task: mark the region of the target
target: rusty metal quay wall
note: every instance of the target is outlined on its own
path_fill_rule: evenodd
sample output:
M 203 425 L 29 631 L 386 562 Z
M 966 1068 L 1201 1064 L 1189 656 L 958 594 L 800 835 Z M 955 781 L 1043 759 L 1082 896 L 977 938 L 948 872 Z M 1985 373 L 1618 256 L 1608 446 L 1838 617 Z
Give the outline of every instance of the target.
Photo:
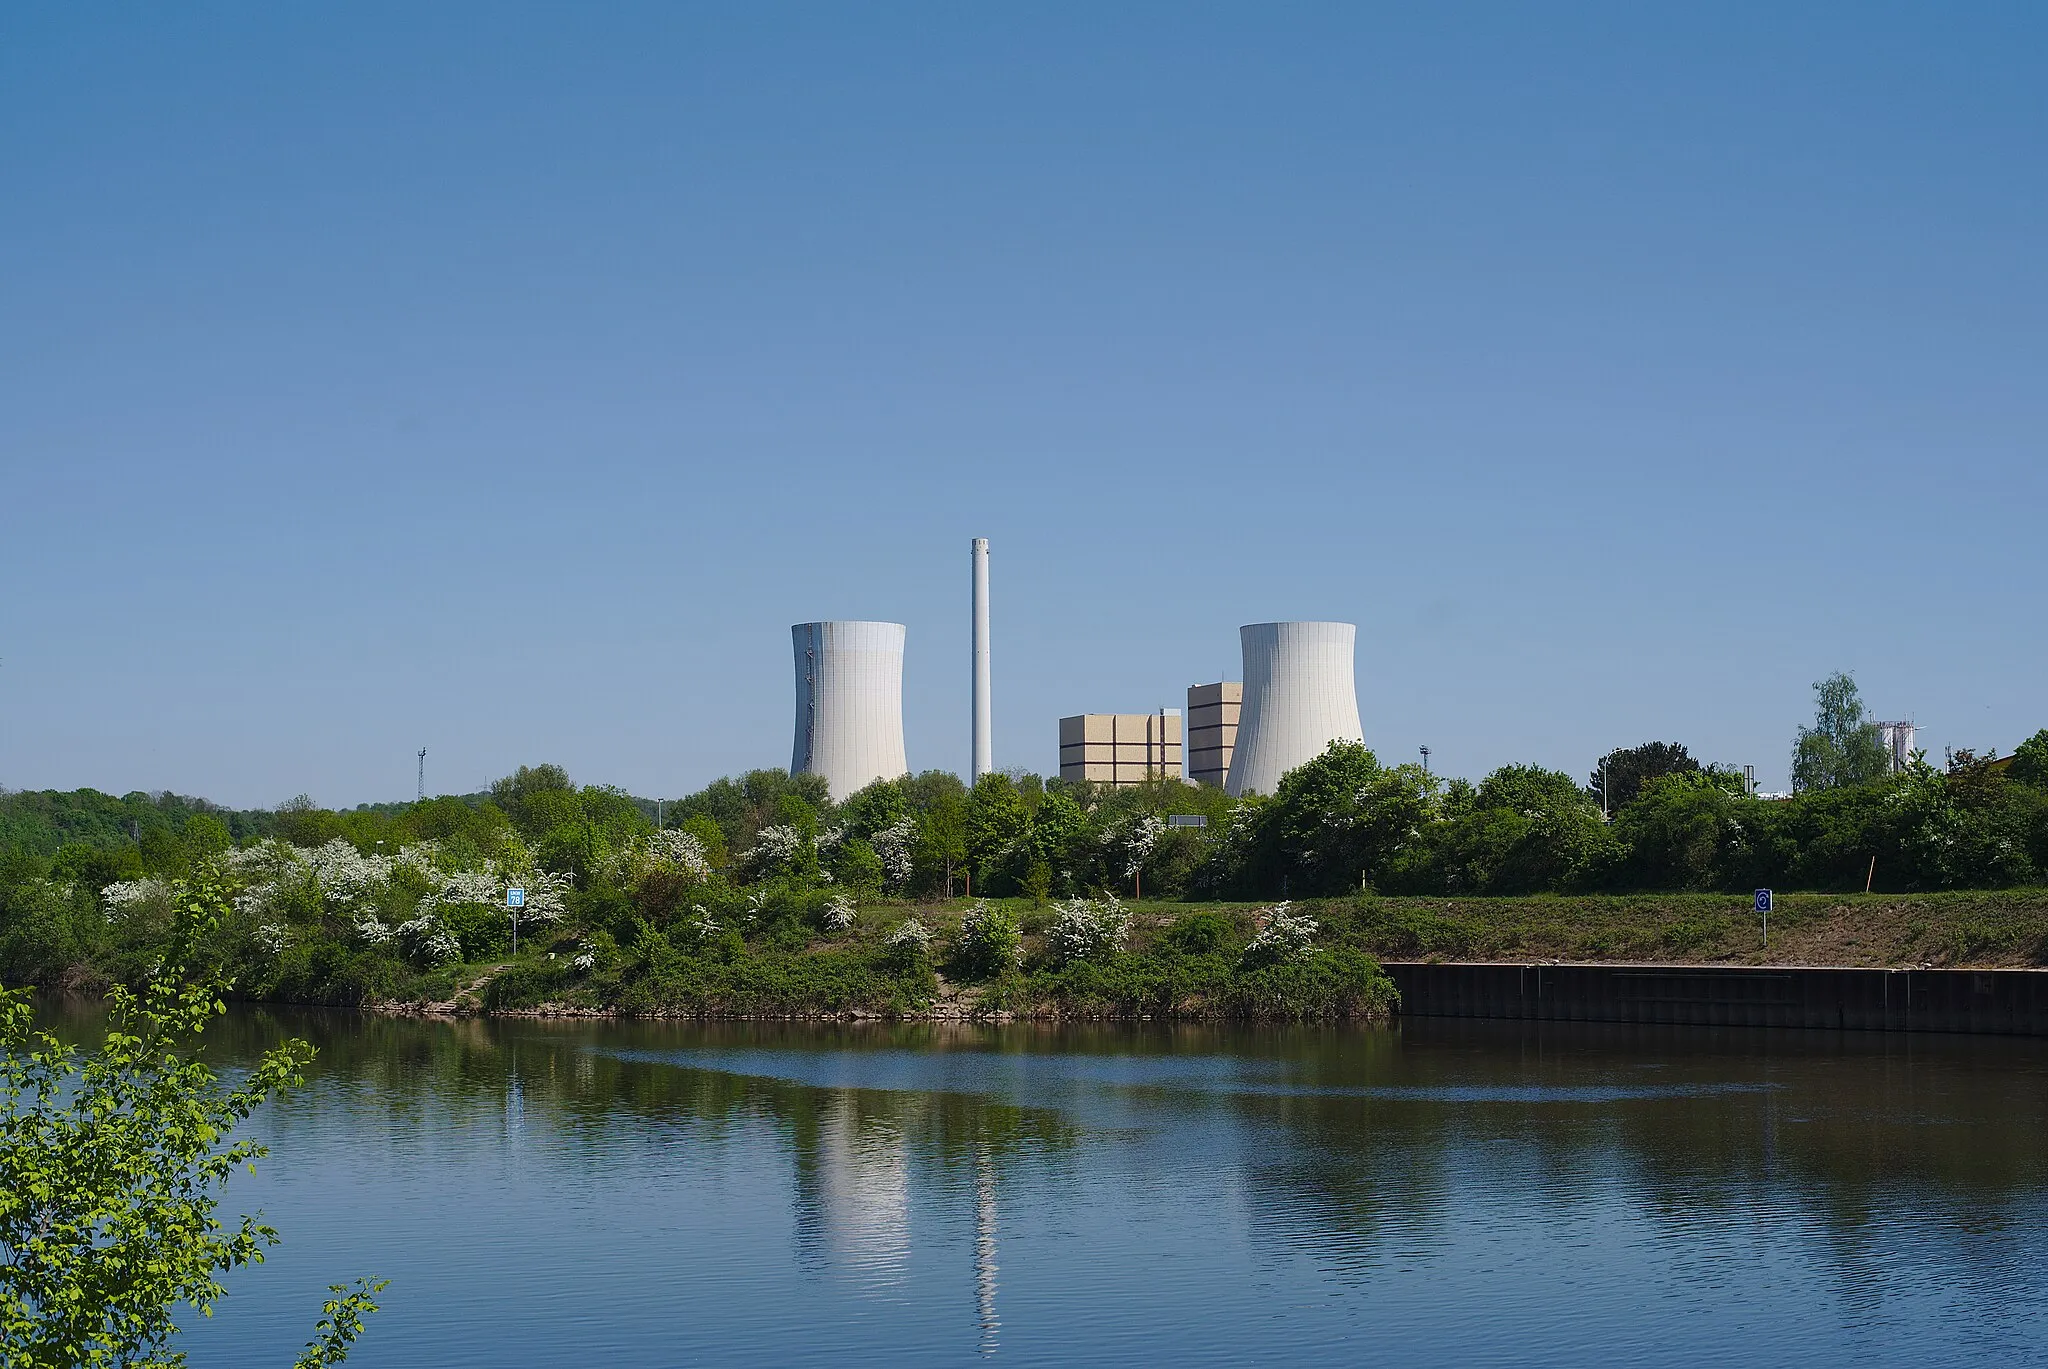
M 1886 969 L 1628 964 L 1394 963 L 1384 966 L 1401 991 L 1403 1016 L 1534 1019 L 1538 1020 L 1971 1033 L 2048 1036 L 2048 970 Z

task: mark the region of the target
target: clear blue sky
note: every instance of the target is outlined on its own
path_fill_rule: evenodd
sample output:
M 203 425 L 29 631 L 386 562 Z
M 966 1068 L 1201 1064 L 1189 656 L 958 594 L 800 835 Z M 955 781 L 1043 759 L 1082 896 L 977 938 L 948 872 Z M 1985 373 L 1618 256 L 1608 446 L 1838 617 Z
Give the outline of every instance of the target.
M 1237 625 L 1276 617 L 1354 620 L 1366 738 L 1383 754 L 1474 776 L 1515 759 L 1584 772 L 1609 747 L 1669 738 L 1779 786 L 1816 677 L 1848 668 L 1879 715 L 1917 714 L 1929 744 L 2010 747 L 2047 721 L 2048 5 L 434 5 L 342 5 L 7 6 L 0 23 L 0 785 L 181 790 L 237 805 L 409 797 L 422 744 L 431 791 L 467 791 L 525 761 L 663 796 L 790 754 L 790 622 L 864 616 L 908 623 L 906 725 L 914 768 L 967 765 L 967 539 L 993 539 L 997 765 L 1055 768 L 1058 715 L 1181 705 L 1188 684 L 1237 674 Z

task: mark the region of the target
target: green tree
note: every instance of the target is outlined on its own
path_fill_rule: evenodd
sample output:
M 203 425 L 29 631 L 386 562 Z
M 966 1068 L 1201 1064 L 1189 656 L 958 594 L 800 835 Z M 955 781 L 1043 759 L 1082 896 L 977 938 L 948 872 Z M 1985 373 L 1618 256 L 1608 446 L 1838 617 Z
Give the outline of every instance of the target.
M 1028 832 L 1030 814 L 1015 782 L 1007 774 L 991 773 L 979 777 L 968 797 L 965 832 L 967 861 L 980 890 L 991 893 L 990 882 L 996 877 L 1004 859 Z
M 1867 719 L 1855 682 L 1848 674 L 1839 672 L 1815 683 L 1816 715 L 1815 726 L 1798 729 L 1792 760 L 1792 782 L 1795 792 L 1843 788 L 1879 780 L 1890 772 L 1890 759 L 1875 723 Z
M 955 777 L 952 787 L 934 786 L 929 803 L 920 813 L 912 851 L 914 884 L 921 890 L 952 896 L 955 873 L 967 858 L 967 805 L 964 789 Z
M 684 819 L 679 829 L 696 838 L 703 847 L 707 859 L 714 869 L 722 869 L 727 863 L 728 853 L 723 829 L 709 816 L 702 814 L 694 814 Z
M 1458 792 L 1444 820 L 1419 826 L 1416 842 L 1395 861 L 1382 887 L 1392 893 L 1516 894 L 1580 889 L 1596 881 L 1618 857 L 1618 843 L 1587 796 L 1568 775 L 1534 766 L 1510 765 L 1495 771 L 1470 793 Z
M 86 1054 L 34 1029 L 26 991 L 0 993 L 0 1352 L 6 1363 L 28 1366 L 183 1366 L 185 1355 L 170 1348 L 180 1305 L 207 1315 L 224 1290 L 220 1275 L 262 1258 L 278 1233 L 249 1216 L 230 1227 L 215 1219 L 219 1191 L 234 1172 L 267 1153 L 263 1145 L 232 1133 L 272 1093 L 300 1082 L 312 1048 L 296 1039 L 266 1054 L 237 1086 L 229 1087 L 191 1053 L 199 1035 L 224 1010 L 217 983 L 197 972 L 202 946 L 230 907 L 226 890 L 202 877 L 177 888 L 178 936 L 168 968 L 137 994 L 117 986 L 109 991 L 110 1029 L 97 1053 Z M 300 1369 L 338 1363 L 345 1357 L 384 1284 L 359 1282 L 351 1288 L 336 1287 Z
M 308 795 L 300 794 L 279 805 L 276 814 L 275 826 L 277 835 L 286 841 L 302 847 L 316 847 L 341 834 L 341 823 L 335 814 L 318 806 Z
M 1515 764 L 1501 767 L 1487 777 L 1478 788 L 1474 800 L 1475 807 L 1482 809 L 1507 809 L 1532 817 L 1542 814 L 1583 813 L 1591 810 L 1592 802 L 1568 775 L 1540 767 Z
M 2042 789 L 2048 789 L 2048 729 L 2042 729 L 2018 746 L 2012 758 L 2009 773 L 2012 781 Z
M 1626 854 L 1618 879 L 1631 887 L 1659 890 L 1703 890 L 1749 887 L 1752 879 L 1766 878 L 1750 835 L 1764 804 L 1731 794 L 1702 771 L 1676 771 L 1653 778 L 1615 818 L 1614 830 Z
M 1419 766 L 1382 767 L 1373 752 L 1358 742 L 1333 741 L 1322 754 L 1283 776 L 1269 803 L 1250 810 L 1257 825 L 1247 871 L 1252 889 L 1267 895 L 1338 894 L 1357 890 L 1363 881 L 1376 881 L 1433 813 L 1438 780 L 1423 773 Z
M 833 855 L 832 870 L 835 884 L 855 898 L 873 898 L 881 892 L 884 880 L 884 870 L 881 860 L 868 842 L 857 836 L 843 840 Z
M 1681 743 L 1647 742 L 1634 747 L 1616 749 L 1603 757 L 1590 776 L 1586 791 L 1595 804 L 1602 804 L 1609 813 L 1617 813 L 1636 798 L 1649 781 L 1671 774 L 1697 772 L 1702 768 Z
M 536 839 L 564 820 L 562 801 L 564 795 L 573 799 L 574 789 L 567 771 L 561 766 L 545 763 L 538 766 L 520 766 L 513 774 L 494 781 L 490 788 L 492 800 L 528 840 Z
M 841 825 L 854 836 L 866 837 L 889 827 L 907 815 L 910 810 L 904 782 L 900 779 L 879 779 L 855 792 L 839 805 L 838 816 Z
M 1087 839 L 1088 819 L 1082 808 L 1064 787 L 1055 787 L 1048 790 L 1032 817 L 1029 839 L 1032 853 L 1027 878 L 1034 898 L 1040 897 L 1038 877 L 1029 871 L 1042 869 L 1044 893 L 1056 888 L 1063 892 L 1072 892 L 1074 885 L 1075 847 Z

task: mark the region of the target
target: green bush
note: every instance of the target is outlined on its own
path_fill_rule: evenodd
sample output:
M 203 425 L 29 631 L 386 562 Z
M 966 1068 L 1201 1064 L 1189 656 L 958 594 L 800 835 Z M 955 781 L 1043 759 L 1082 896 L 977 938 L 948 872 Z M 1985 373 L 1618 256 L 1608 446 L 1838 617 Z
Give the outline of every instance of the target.
M 952 967 L 964 977 L 977 978 L 993 977 L 1014 966 L 1018 962 L 1021 946 L 1021 933 L 1013 916 L 1006 909 L 979 899 L 963 916 L 953 949 Z

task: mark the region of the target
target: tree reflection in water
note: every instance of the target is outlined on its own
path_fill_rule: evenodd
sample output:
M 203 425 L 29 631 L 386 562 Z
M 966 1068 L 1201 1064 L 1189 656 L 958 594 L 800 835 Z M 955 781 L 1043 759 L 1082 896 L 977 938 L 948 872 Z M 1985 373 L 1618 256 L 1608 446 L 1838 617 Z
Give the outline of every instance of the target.
M 1470 1299 L 1507 1298 L 1514 1280 L 1549 1289 L 1559 1252 L 1604 1252 L 1626 1271 L 1601 1315 L 1619 1318 L 1658 1298 L 1698 1311 L 1747 1287 L 1739 1273 L 1792 1255 L 1823 1278 L 1843 1326 L 1883 1326 L 1902 1349 L 1929 1328 L 1897 1310 L 1927 1296 L 1969 1306 L 1977 1341 L 1994 1348 L 2024 1341 L 2045 1300 L 2048 1043 L 1970 1038 L 1433 1021 L 1394 1028 L 1023 1027 L 406 1020 L 241 1008 L 216 1028 L 209 1051 L 230 1064 L 293 1032 L 320 1047 L 310 1086 L 263 1120 L 285 1160 L 294 1135 L 337 1136 L 398 1172 L 432 1155 L 499 1167 L 505 1186 L 548 1184 L 601 1211 L 621 1174 L 758 1174 L 771 1152 L 782 1157 L 796 1275 L 828 1304 L 840 1289 L 895 1316 L 951 1320 L 950 1353 L 1083 1354 L 1091 1330 L 1140 1322 L 1172 1296 L 1217 1353 L 1259 1348 L 1218 1328 L 1257 1313 L 1265 1288 L 1335 1289 L 1395 1342 L 1401 1310 L 1382 1303 L 1414 1268 L 1436 1268 Z M 685 1211 L 669 1235 L 677 1249 L 643 1254 L 704 1276 L 720 1267 Z M 973 1290 L 972 1322 L 935 1282 L 934 1249 Z M 52 1009 L 71 1033 L 91 1034 L 94 1010 L 75 1003 Z

